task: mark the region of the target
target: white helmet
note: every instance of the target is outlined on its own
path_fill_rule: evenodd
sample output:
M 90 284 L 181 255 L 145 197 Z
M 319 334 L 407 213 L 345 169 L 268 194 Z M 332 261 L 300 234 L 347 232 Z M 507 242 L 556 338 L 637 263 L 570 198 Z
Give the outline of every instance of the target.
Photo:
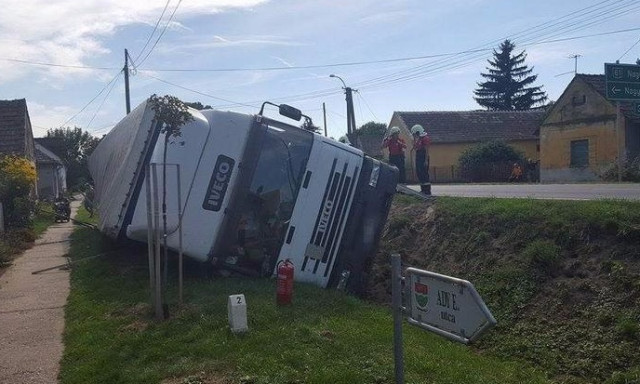
M 346 135 L 342 136 L 341 136 L 338 141 L 345 144 L 350 145 L 351 145 L 351 143 L 349 139 Z
M 426 134 L 424 129 L 421 125 L 417 124 L 411 128 L 411 131 L 412 135 L 416 135 L 423 136 Z
M 394 127 L 391 127 L 389 133 L 390 135 L 399 134 L 400 132 L 400 128 L 396 126 L 392 126 Z

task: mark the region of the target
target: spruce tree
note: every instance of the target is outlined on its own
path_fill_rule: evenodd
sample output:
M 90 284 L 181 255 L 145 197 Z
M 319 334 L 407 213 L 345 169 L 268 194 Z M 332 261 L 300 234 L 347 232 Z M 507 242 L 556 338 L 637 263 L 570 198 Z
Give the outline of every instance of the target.
M 516 55 L 512 54 L 515 46 L 508 38 L 499 47 L 499 51 L 493 50 L 493 60 L 487 60 L 491 67 L 487 67 L 488 73 L 480 73 L 486 81 L 477 83 L 479 87 L 474 92 L 476 101 L 482 106 L 490 110 L 526 110 L 536 105 L 542 104 L 546 101 L 547 97 L 541 86 L 531 86 L 537 80 L 537 75 L 532 75 L 533 67 L 529 68 L 524 62 L 527 56 L 524 50 Z

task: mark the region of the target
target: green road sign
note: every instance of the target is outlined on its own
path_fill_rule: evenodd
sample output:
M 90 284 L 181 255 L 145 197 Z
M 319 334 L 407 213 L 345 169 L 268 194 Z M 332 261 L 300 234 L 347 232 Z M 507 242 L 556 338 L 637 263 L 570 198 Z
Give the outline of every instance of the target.
M 624 82 L 607 82 L 606 87 L 606 95 L 609 100 L 636 100 L 640 101 L 640 83 Z
M 615 64 L 605 63 L 605 74 L 607 82 L 631 82 L 640 83 L 640 65 L 626 64 Z
M 640 65 L 624 64 L 617 64 L 605 63 L 606 95 L 607 99 L 614 101 L 640 101 Z

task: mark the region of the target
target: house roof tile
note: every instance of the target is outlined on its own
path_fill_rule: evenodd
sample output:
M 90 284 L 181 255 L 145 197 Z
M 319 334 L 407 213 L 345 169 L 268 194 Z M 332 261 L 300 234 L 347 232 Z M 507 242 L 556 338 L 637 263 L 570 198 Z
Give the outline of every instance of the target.
M 36 141 L 35 146 L 36 164 L 54 164 L 63 165 L 62 160 L 55 154 L 37 142 Z
M 523 111 L 469 111 L 415 112 L 395 112 L 409 129 L 416 124 L 422 125 L 429 134 L 433 143 L 448 143 L 485 141 L 501 139 L 506 141 L 523 140 L 536 140 L 539 126 L 546 112 L 542 109 Z
M 575 77 L 584 81 L 603 97 L 608 100 L 606 96 L 606 82 L 605 75 L 601 74 L 576 74 Z M 620 102 L 621 111 L 626 118 L 637 120 L 639 117 L 633 112 L 634 108 L 634 102 Z M 609 100 L 609 102 L 614 103 Z
M 25 98 L 16 100 L 0 100 L 0 153 L 5 154 L 11 154 L 24 155 L 26 146 L 25 140 L 26 138 L 26 129 L 27 107 Z

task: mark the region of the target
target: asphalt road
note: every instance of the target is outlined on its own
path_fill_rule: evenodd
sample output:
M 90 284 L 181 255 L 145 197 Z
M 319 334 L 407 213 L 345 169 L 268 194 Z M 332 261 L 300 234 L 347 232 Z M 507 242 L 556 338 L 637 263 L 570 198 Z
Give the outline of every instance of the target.
M 432 196 L 486 197 L 509 198 L 559 199 L 566 200 L 624 199 L 633 200 L 640 200 L 640 183 L 614 183 L 610 184 L 457 184 L 453 185 L 443 184 L 432 184 Z M 409 187 L 419 192 L 419 186 L 413 185 Z

